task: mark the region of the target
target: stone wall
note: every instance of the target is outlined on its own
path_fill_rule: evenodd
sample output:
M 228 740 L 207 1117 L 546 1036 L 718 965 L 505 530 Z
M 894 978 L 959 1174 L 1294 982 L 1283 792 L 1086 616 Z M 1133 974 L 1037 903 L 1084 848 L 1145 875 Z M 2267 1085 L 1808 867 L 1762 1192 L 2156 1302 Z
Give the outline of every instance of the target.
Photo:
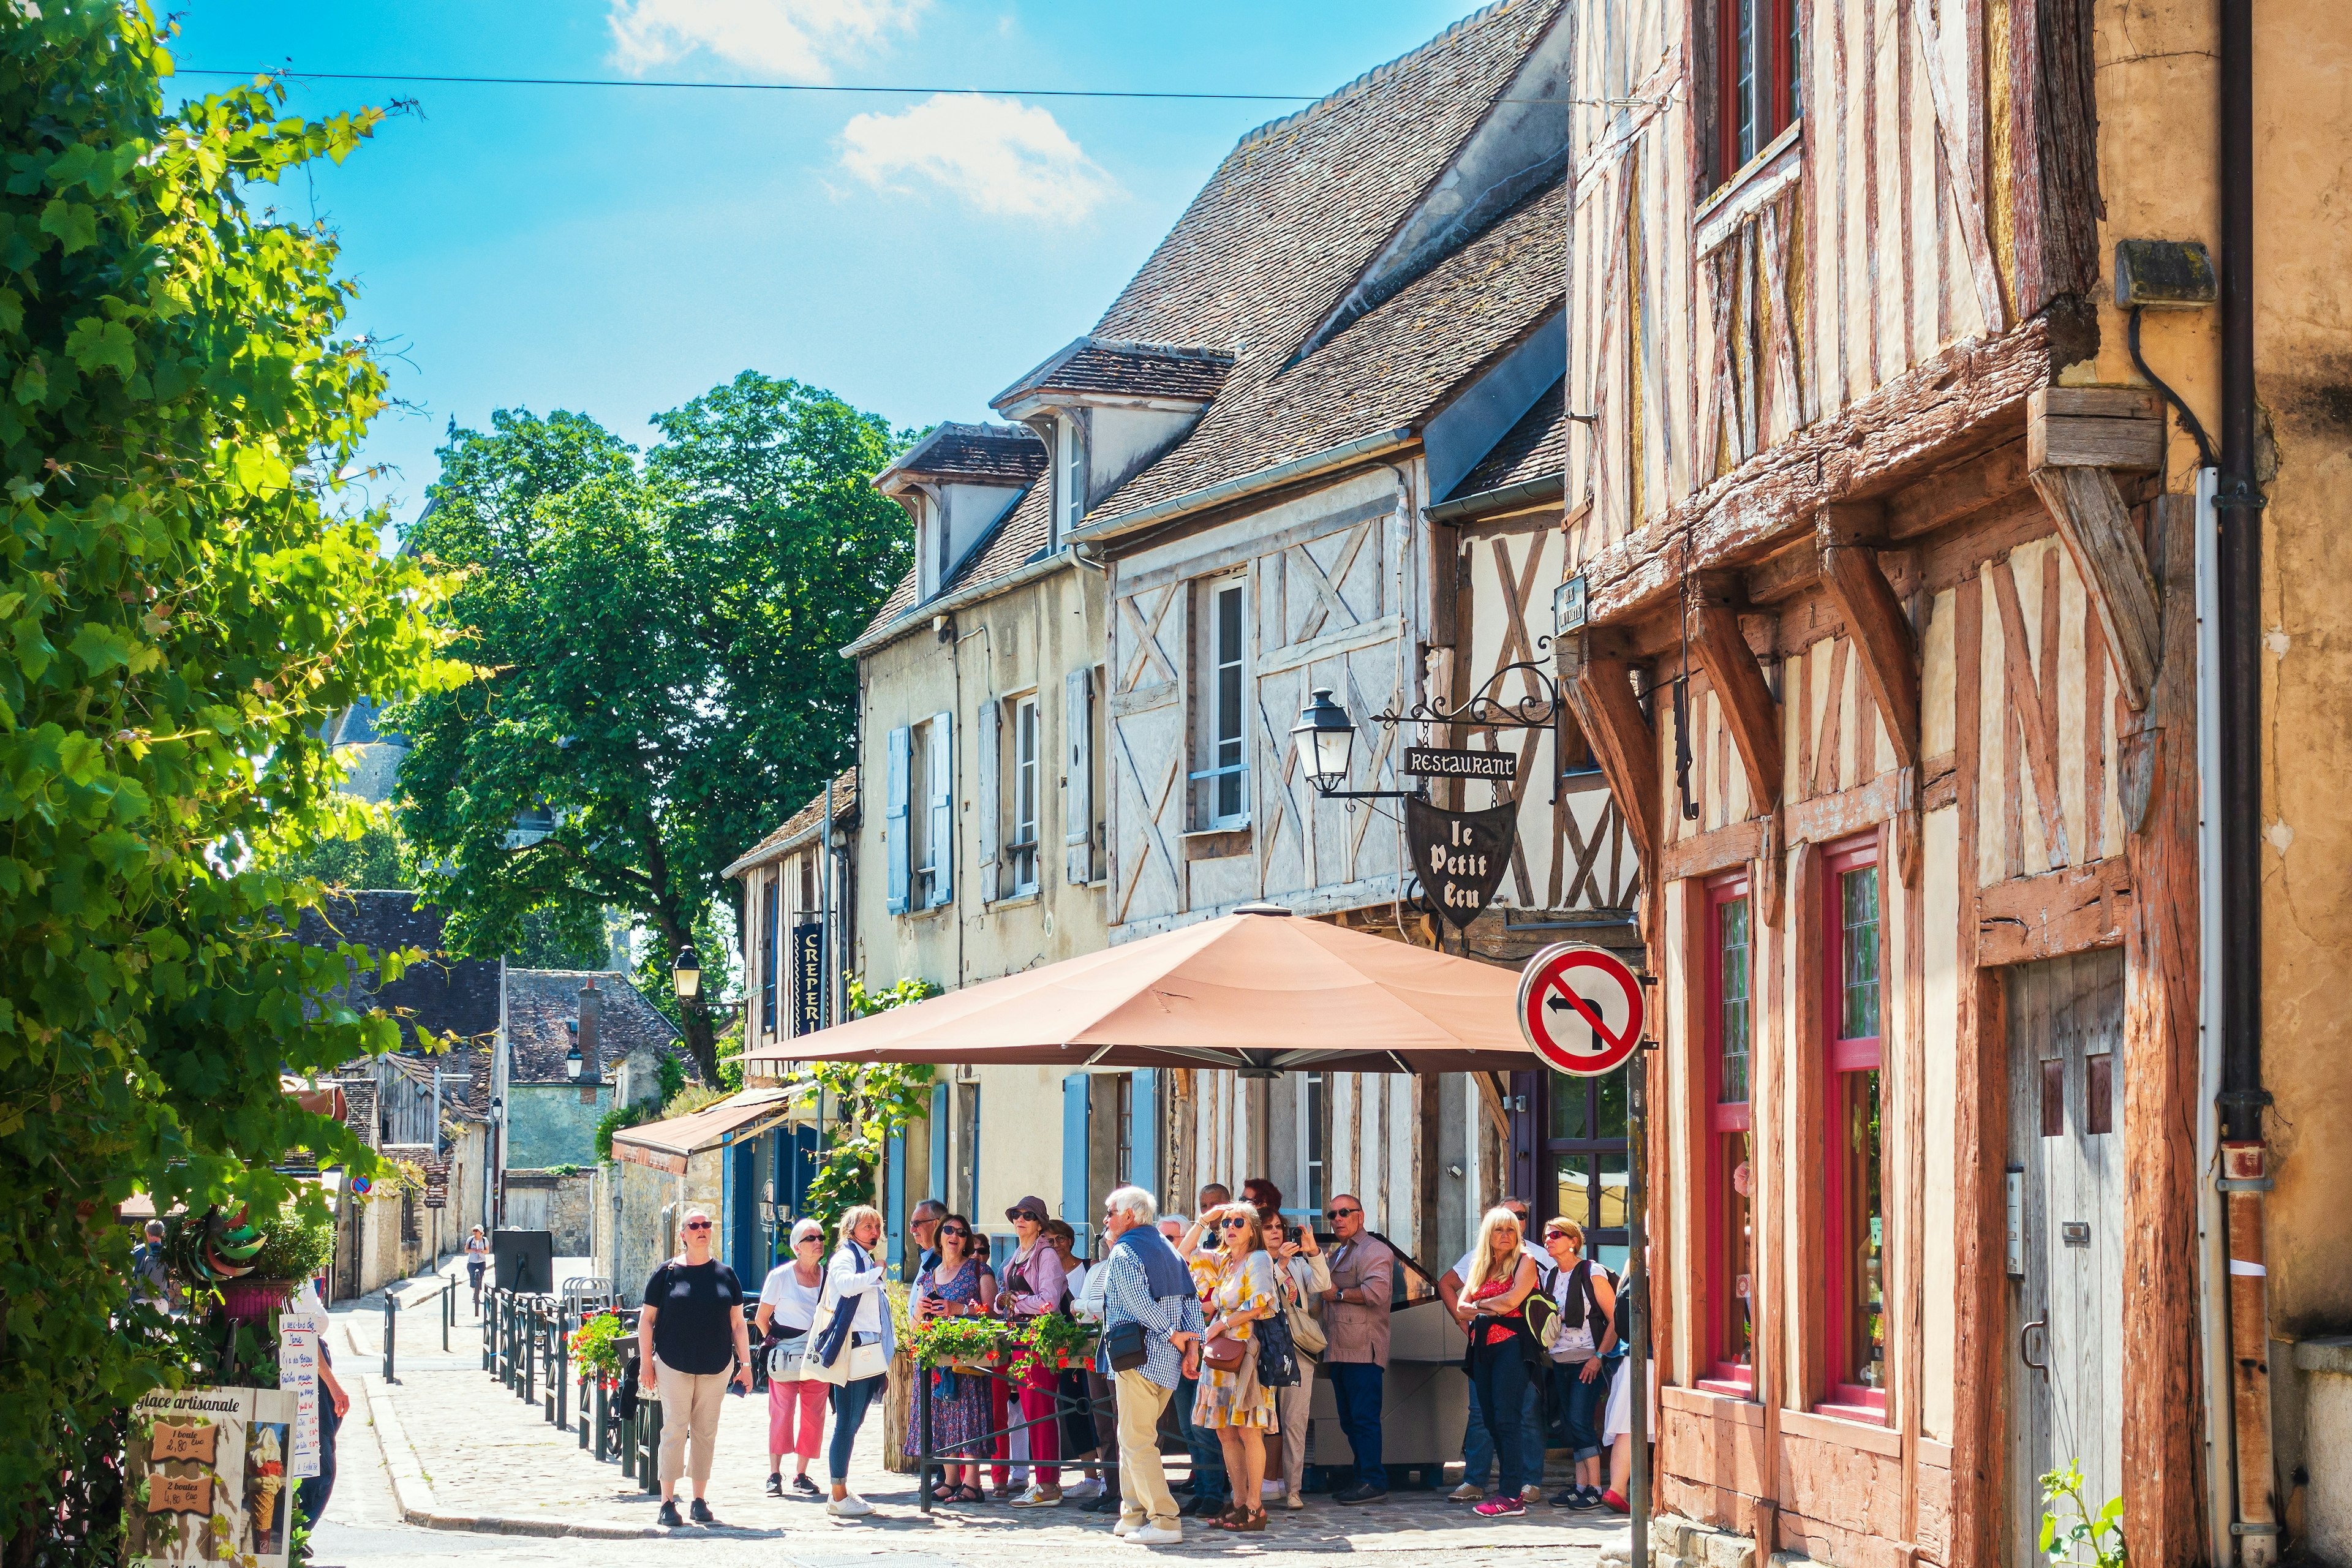
M 509 1171 L 541 1170 L 566 1164 L 584 1168 L 594 1163 L 593 1136 L 596 1124 L 613 1102 L 611 1086 L 599 1082 L 577 1084 L 516 1083 L 509 1085 L 506 1164 Z

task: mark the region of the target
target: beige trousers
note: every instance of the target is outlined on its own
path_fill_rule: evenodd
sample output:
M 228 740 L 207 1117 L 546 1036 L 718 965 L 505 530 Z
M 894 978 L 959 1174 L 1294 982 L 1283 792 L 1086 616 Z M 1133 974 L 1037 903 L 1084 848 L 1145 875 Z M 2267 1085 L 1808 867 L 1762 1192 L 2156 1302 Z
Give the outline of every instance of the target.
M 1296 1385 L 1276 1390 L 1282 1458 L 1282 1474 L 1287 1489 L 1295 1495 L 1301 1487 L 1317 1363 L 1302 1352 L 1295 1357 L 1300 1378 Z
M 664 1488 L 672 1488 L 683 1474 L 690 1478 L 698 1492 L 708 1484 L 713 1465 L 717 1428 L 730 1373 L 694 1374 L 682 1373 L 656 1362 L 656 1384 L 663 1421 L 657 1471 Z
M 1175 1528 L 1178 1523 L 1177 1505 L 1166 1479 L 1159 1447 L 1158 1424 L 1173 1391 L 1150 1381 L 1139 1368 L 1117 1372 L 1116 1378 L 1122 1514 L 1129 1518 L 1142 1517 L 1161 1527 Z

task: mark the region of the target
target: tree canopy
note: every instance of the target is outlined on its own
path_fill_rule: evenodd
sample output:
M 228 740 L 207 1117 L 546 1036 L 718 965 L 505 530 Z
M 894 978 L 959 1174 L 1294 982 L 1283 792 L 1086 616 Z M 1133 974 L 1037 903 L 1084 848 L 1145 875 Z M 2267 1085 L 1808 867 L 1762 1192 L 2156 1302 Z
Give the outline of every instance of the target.
M 271 187 L 320 156 L 340 161 L 376 128 L 374 110 L 310 122 L 283 110 L 283 92 L 267 84 L 163 107 L 170 60 L 147 10 L 107 0 L 44 0 L 0 12 L 0 1515 L 10 1563 L 100 1561 L 121 1516 L 104 1447 L 133 1394 L 184 1373 L 125 1300 L 131 1231 L 111 1221 L 126 1197 L 276 1213 L 289 1186 L 269 1168 L 296 1146 L 366 1168 L 369 1155 L 346 1129 L 281 1093 L 281 1072 L 313 1073 L 395 1042 L 394 1025 L 320 1001 L 364 954 L 305 948 L 289 930 L 316 885 L 252 868 L 259 856 L 352 826 L 320 728 L 328 715 L 365 696 L 428 689 L 462 673 L 437 658 L 432 579 L 378 549 L 378 520 L 330 513 L 384 383 L 364 343 L 336 336 L 349 298 L 330 234 L 276 216 Z
M 709 940 L 710 909 L 727 891 L 719 871 L 822 787 L 854 754 L 856 670 L 838 652 L 860 632 L 907 568 L 911 535 L 905 513 L 869 485 L 898 441 L 885 422 L 819 390 L 749 372 L 654 421 L 661 439 L 643 456 L 583 415 L 500 411 L 488 431 L 452 430 L 427 510 L 403 542 L 410 552 L 463 575 L 447 608 L 455 652 L 486 673 L 466 688 L 419 696 L 387 717 L 414 746 L 401 769 L 397 809 L 433 898 L 454 912 L 446 939 L 457 951 L 487 955 L 509 947 L 530 910 L 584 924 L 608 905 L 633 913 L 656 941 L 646 963 L 659 973 L 691 942 Z M 680 1025 L 706 1082 L 717 1079 L 716 1031 L 706 996 L 680 1009 Z

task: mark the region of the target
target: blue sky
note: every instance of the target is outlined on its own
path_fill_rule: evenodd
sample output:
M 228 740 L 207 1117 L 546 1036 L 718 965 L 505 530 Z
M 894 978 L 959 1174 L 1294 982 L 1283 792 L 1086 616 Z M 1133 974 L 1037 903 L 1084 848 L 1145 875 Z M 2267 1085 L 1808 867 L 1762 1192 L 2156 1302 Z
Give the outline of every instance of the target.
M 986 399 L 1092 322 L 1239 136 L 1289 107 L 1276 103 L 895 96 L 323 82 L 297 85 L 290 106 L 313 114 L 407 96 L 418 110 L 392 120 L 341 169 L 323 167 L 278 199 L 341 233 L 343 269 L 362 289 L 349 325 L 383 340 L 395 395 L 413 406 L 380 419 L 366 457 L 399 469 L 370 489 L 401 523 L 416 511 L 446 422 L 480 426 L 495 407 L 581 409 L 635 442 L 646 438 L 646 419 L 749 367 L 824 386 L 901 425 L 988 417 Z M 964 4 L 955 0 L 572 0 L 569 3 L 333 5 L 194 0 L 181 14 L 182 68 L 1045 89 L 1193 89 L 1318 94 L 1411 48 L 1470 9 L 1470 0 L 1189 0 L 1184 4 Z M 185 76 L 183 89 L 217 88 L 223 79 Z

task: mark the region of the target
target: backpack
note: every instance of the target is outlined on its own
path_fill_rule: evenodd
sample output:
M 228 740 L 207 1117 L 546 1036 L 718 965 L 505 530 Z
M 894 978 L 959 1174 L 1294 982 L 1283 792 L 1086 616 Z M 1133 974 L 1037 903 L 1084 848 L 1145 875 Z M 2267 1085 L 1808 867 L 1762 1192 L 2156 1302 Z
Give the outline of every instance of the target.
M 1538 1290 L 1528 1297 L 1521 1309 L 1530 1332 L 1543 1349 L 1549 1352 L 1558 1342 L 1562 1329 L 1562 1317 L 1553 1293 L 1556 1287 L 1557 1270 L 1549 1266 L 1538 1263 Z

